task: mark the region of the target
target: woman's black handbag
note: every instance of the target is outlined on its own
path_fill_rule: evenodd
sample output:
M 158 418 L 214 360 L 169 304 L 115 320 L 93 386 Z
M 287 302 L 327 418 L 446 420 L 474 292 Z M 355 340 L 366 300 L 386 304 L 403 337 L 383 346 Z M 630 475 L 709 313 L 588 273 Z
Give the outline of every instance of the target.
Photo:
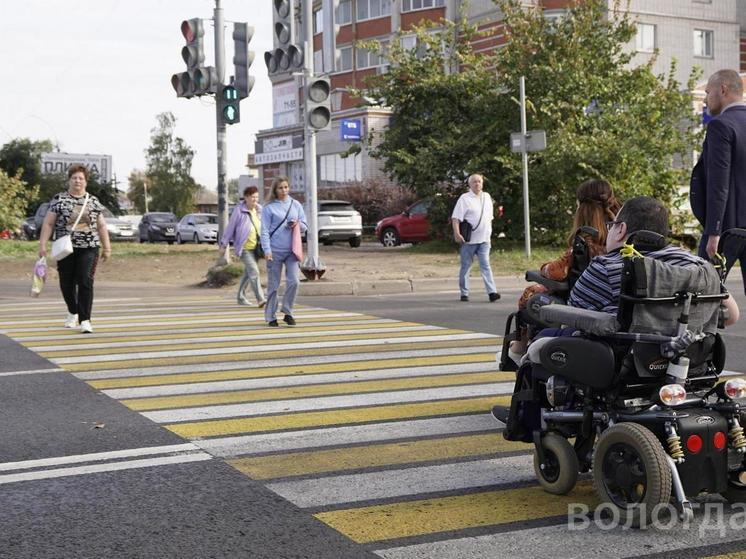
M 250 213 L 249 212 L 249 217 L 257 233 L 257 243 L 253 251 L 256 261 L 265 257 L 263 249 L 260 242 L 259 234 L 259 230 Z

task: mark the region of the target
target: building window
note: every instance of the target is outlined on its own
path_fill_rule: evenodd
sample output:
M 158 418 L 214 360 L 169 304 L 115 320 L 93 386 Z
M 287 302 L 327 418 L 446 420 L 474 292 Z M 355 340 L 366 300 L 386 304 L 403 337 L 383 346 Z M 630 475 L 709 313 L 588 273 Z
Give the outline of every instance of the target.
M 402 12 L 406 12 L 418 10 L 444 6 L 444 0 L 402 0 Z
M 420 59 L 424 59 L 427 53 L 428 49 L 426 43 L 420 43 L 416 35 L 407 35 L 400 37 L 400 44 L 403 50 L 410 51 L 416 51 L 416 56 Z
M 313 35 L 318 34 L 323 32 L 323 10 L 319 9 L 313 13 Z
M 378 53 L 381 52 L 386 52 L 388 45 L 388 41 L 382 41 L 378 50 L 371 51 L 360 48 L 356 49 L 356 65 L 357 69 L 381 66 L 388 63 L 386 56 Z
M 327 183 L 336 183 L 339 185 L 346 183 L 362 180 L 362 158 L 358 156 L 350 156 L 343 158 L 338 154 L 332 154 L 330 155 L 324 155 L 319 157 L 319 176 L 321 181 Z
M 695 29 L 693 33 L 694 41 L 694 56 L 712 58 L 714 55 L 714 32 L 710 30 Z
M 340 0 L 337 11 L 337 16 L 336 23 L 342 25 L 351 23 L 352 19 L 352 15 L 351 0 Z
M 318 72 L 324 69 L 323 61 L 323 50 L 318 50 L 314 52 L 314 58 L 313 62 L 315 71 Z
M 636 43 L 636 50 L 639 52 L 654 52 L 656 45 L 656 26 L 651 24 L 639 23 L 637 24 Z
M 352 46 L 346 46 L 342 47 L 339 47 L 339 56 L 337 68 L 337 71 L 348 71 L 352 70 Z
M 391 14 L 391 0 L 357 0 L 357 11 L 356 15 L 358 21 L 386 16 Z

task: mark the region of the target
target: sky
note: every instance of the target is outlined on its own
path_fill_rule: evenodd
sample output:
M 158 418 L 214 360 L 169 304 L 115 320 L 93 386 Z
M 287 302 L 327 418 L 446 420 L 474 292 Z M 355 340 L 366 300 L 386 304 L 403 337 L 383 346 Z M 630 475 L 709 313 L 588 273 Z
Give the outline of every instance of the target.
M 0 0 L 0 54 L 4 68 L 0 98 L 0 146 L 15 138 L 50 139 L 68 153 L 110 154 L 119 189 L 126 190 L 128 174 L 134 169 L 145 169 L 145 153 L 158 114 L 170 110 L 176 117 L 176 134 L 196 151 L 191 172 L 197 182 L 215 190 L 217 181 L 215 104 L 212 96 L 188 99 L 177 98 L 169 80 L 173 74 L 186 70 L 180 52 L 185 43 L 179 28 L 182 20 L 198 17 L 212 20 L 215 0 Z M 244 21 L 256 29 L 249 48 L 257 54 L 249 73 L 257 79 L 250 96 L 241 102 L 241 123 L 227 127 L 227 179 L 246 174 L 246 153 L 253 152 L 256 131 L 272 127 L 271 86 L 262 55 L 272 48 L 272 17 L 270 0 L 221 0 L 226 26 L 226 83 L 233 72 L 232 21 Z M 214 65 L 214 26 L 205 20 L 206 65 Z

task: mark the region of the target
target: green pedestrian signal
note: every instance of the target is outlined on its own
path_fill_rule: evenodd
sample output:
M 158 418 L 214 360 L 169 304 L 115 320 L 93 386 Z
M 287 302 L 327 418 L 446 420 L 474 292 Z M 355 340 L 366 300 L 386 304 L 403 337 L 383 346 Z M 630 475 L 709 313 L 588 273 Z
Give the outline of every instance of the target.
M 222 88 L 220 99 L 220 113 L 223 124 L 230 125 L 240 122 L 239 97 L 239 91 L 235 86 L 227 85 Z

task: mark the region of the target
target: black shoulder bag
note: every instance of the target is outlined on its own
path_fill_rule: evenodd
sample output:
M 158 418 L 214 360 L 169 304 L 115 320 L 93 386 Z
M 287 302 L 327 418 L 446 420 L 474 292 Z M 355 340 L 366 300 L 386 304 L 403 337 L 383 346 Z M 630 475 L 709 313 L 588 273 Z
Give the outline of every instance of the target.
M 256 261 L 265 257 L 264 252 L 260 240 L 259 229 L 256 224 L 252 216 L 251 212 L 249 212 L 249 217 L 256 232 L 257 243 L 253 251 Z
M 478 228 L 481 223 L 484 211 L 484 201 L 483 197 L 484 195 L 482 192 L 481 199 L 482 200 L 480 217 L 476 227 L 472 227 L 471 223 L 465 219 L 459 223 L 459 231 L 465 242 L 469 242 L 471 238 L 472 231 Z

